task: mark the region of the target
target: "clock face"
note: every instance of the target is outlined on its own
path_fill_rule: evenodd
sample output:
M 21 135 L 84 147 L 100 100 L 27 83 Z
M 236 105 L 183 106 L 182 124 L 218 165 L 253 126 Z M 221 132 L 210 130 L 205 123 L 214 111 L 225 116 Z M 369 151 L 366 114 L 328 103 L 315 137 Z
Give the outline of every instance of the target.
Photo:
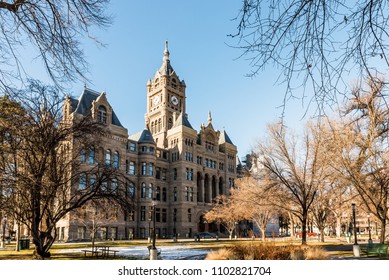
M 155 96 L 153 99 L 153 104 L 155 105 L 159 104 L 160 100 L 160 97 L 159 96 Z
M 178 98 L 177 97 L 173 95 L 172 97 L 171 95 L 171 101 L 173 105 L 177 105 L 178 103 Z

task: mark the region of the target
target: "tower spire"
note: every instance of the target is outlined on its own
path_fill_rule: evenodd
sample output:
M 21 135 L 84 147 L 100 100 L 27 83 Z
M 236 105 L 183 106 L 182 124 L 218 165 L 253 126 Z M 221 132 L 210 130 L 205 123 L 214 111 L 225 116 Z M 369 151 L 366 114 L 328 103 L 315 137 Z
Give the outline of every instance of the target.
M 211 124 L 212 122 L 211 111 L 209 111 L 208 116 L 208 124 Z
M 166 40 L 165 43 L 165 48 L 163 58 L 164 63 L 165 61 L 168 62 L 170 61 L 169 54 L 170 54 L 168 50 L 168 40 Z

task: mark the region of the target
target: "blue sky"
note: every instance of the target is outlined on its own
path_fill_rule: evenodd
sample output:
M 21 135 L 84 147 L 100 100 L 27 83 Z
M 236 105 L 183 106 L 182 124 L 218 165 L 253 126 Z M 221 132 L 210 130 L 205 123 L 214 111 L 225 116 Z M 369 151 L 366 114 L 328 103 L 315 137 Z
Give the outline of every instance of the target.
M 165 40 L 168 40 L 171 64 L 180 78 L 186 81 L 187 111 L 189 120 L 194 128 L 199 130 L 201 123 L 207 123 L 208 110 L 212 113 L 214 128 L 220 130 L 224 128 L 238 149 L 240 158 L 248 153 L 257 140 L 264 137 L 266 124 L 278 120 L 282 112 L 281 108 L 285 85 L 275 85 L 279 73 L 270 67 L 254 78 L 245 77 L 250 70 L 248 61 L 238 58 L 241 51 L 227 45 L 233 45 L 237 42 L 226 35 L 236 32 L 237 22 L 232 20 L 238 13 L 242 1 L 203 0 L 191 1 L 165 0 L 132 1 L 116 0 L 111 2 L 108 13 L 113 15 L 113 24 L 104 30 L 94 30 L 93 34 L 107 46 L 103 48 L 98 46 L 89 40 L 85 40 L 84 49 L 90 68 L 88 87 L 100 92 L 106 90 L 108 99 L 123 125 L 128 129 L 130 135 L 144 128 L 144 115 L 146 111 L 146 84 L 148 79 L 153 77 L 162 62 Z M 286 123 L 293 127 L 303 126 L 302 118 L 305 110 L 300 101 L 289 101 L 286 113 Z M 84 84 L 80 82 L 70 86 L 70 94 L 77 97 L 81 94 Z

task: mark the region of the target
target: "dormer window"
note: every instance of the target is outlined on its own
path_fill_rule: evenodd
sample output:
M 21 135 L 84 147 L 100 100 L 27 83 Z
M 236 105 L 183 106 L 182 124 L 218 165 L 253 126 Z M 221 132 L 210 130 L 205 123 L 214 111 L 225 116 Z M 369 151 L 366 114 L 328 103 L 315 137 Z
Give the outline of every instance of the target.
M 103 106 L 99 106 L 98 111 L 97 119 L 99 123 L 103 124 L 107 124 L 107 111 L 105 107 Z

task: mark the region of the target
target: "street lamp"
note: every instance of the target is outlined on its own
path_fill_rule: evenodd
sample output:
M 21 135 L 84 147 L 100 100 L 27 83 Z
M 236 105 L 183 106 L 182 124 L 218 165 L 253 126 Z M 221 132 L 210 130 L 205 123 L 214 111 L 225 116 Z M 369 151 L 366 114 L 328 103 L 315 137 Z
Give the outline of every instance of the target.
M 368 229 L 369 235 L 368 244 L 372 244 L 373 242 L 371 236 L 370 220 L 370 214 L 369 212 L 367 216 L 368 218 Z
M 149 228 L 148 233 L 148 243 L 152 242 L 151 241 L 151 224 L 150 226 L 151 222 L 151 212 L 149 212 L 148 225 L 148 230 Z
M 356 223 L 356 207 L 355 203 L 352 203 L 352 210 L 353 218 L 354 236 L 354 241 L 353 250 L 355 258 L 360 256 L 360 252 L 359 247 L 357 240 Z
M 176 222 L 177 210 L 178 209 L 174 208 L 173 218 L 173 222 L 174 226 L 173 227 L 173 241 L 175 242 L 177 241 L 176 232 Z
M 155 245 L 156 241 L 156 206 L 155 199 L 153 199 L 152 209 L 153 215 L 153 235 L 152 246 L 150 250 L 150 260 L 157 260 L 158 253 L 157 249 Z

